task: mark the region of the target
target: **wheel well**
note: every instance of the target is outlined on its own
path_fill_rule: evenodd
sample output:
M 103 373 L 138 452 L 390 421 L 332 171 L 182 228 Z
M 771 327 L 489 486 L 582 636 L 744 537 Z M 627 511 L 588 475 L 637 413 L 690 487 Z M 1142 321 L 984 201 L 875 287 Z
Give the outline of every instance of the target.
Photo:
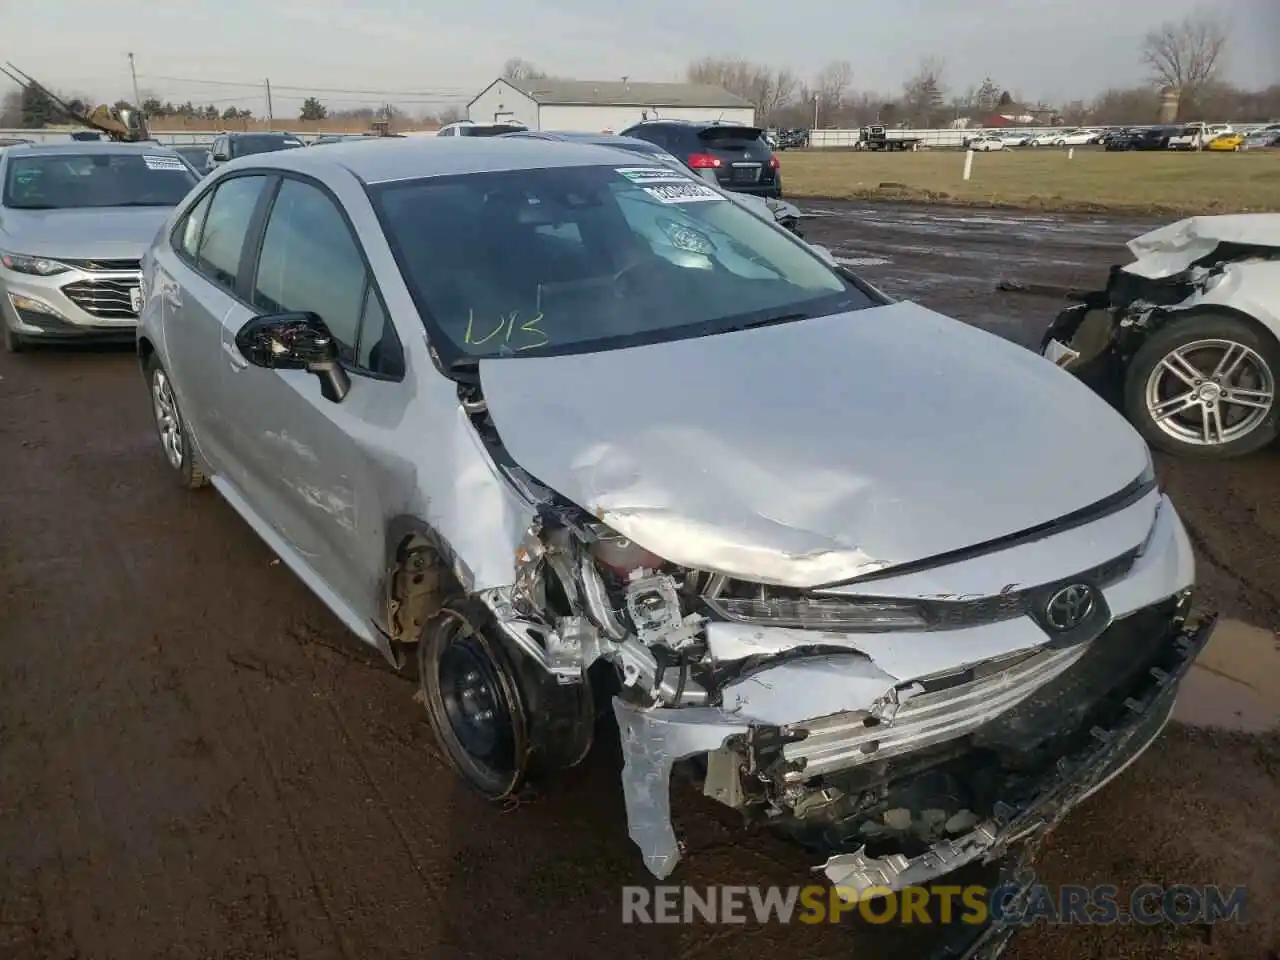
M 1218 304 L 1203 304 L 1180 311 L 1165 311 L 1165 321 L 1159 329 L 1167 329 L 1185 319 L 1194 319 L 1220 317 L 1242 321 L 1278 350 L 1280 350 L 1280 336 L 1264 323 L 1255 317 L 1237 308 Z
M 140 365 L 145 366 L 155 352 L 154 346 L 147 337 L 139 337 L 137 341 L 137 354 Z
M 386 570 L 384 591 L 386 631 L 393 641 L 403 644 L 416 644 L 421 637 L 423 629 L 449 597 L 459 596 L 466 592 L 454 571 L 453 552 L 429 524 L 415 517 L 397 517 L 388 522 L 386 538 Z

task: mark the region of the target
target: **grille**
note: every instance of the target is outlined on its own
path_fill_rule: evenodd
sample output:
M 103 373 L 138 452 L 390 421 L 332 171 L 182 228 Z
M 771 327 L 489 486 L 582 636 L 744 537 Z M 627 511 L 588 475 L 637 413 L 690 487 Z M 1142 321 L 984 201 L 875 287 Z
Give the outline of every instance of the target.
M 82 260 L 60 259 L 60 262 L 68 266 L 90 272 L 125 271 L 141 271 L 141 260 L 121 259 L 100 259 Z
M 62 292 L 80 308 L 91 315 L 105 319 L 135 319 L 139 316 L 132 303 L 131 290 L 139 289 L 141 277 L 77 281 L 62 287 Z
M 1131 569 L 1136 559 L 1137 550 L 1131 550 L 1110 561 L 1057 583 L 994 596 L 962 601 L 926 601 L 924 607 L 936 629 L 953 629 L 995 622 L 1037 612 L 1039 605 L 1057 586 L 1073 582 L 1085 582 L 1100 588 L 1108 586 L 1120 579 Z

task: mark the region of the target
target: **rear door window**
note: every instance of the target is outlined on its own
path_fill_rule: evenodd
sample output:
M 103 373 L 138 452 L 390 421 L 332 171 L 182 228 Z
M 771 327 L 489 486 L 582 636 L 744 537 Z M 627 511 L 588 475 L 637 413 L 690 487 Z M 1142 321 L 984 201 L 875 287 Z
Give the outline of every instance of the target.
M 209 192 L 205 194 L 183 218 L 180 228 L 176 231 L 177 249 L 192 265 L 196 263 L 203 226 L 210 207 L 213 193 Z

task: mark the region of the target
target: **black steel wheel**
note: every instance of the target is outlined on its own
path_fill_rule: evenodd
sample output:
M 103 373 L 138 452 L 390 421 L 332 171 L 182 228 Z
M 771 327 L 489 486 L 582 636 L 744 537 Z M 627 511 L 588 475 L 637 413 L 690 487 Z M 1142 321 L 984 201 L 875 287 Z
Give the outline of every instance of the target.
M 528 721 L 518 679 L 502 646 L 484 635 L 489 613 L 480 603 L 464 601 L 445 606 L 427 627 L 419 648 L 419 680 L 432 729 L 448 760 L 470 784 L 490 799 L 500 799 L 517 792 L 524 780 L 528 763 Z

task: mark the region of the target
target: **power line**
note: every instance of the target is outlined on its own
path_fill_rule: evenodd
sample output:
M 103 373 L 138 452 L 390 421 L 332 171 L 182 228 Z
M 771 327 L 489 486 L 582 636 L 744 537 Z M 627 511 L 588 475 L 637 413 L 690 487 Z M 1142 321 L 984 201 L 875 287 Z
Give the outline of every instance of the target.
M 428 90 L 406 91 L 368 90 L 282 85 L 272 84 L 272 90 L 298 91 L 308 94 L 317 94 L 321 93 L 337 95 L 348 94 L 394 97 L 445 97 L 468 96 L 470 92 L 457 88 L 440 88 Z M 264 85 L 260 82 L 226 81 L 139 74 L 139 79 L 146 80 L 201 85 L 261 89 Z
M 181 95 L 157 96 L 153 99 L 172 101 L 190 101 L 195 105 L 216 104 L 220 103 L 233 104 L 263 100 L 265 95 L 262 91 L 255 95 L 251 94 L 226 97 L 215 97 L 209 98 L 198 96 Z M 330 102 L 338 104 L 364 104 L 374 106 L 384 106 L 388 99 L 366 98 L 338 98 Z M 449 104 L 457 102 L 449 99 L 395 99 L 394 104 L 415 105 L 430 105 Z M 289 100 L 301 102 L 310 98 L 301 94 L 277 94 L 274 85 L 272 91 L 273 99 L 277 101 Z

